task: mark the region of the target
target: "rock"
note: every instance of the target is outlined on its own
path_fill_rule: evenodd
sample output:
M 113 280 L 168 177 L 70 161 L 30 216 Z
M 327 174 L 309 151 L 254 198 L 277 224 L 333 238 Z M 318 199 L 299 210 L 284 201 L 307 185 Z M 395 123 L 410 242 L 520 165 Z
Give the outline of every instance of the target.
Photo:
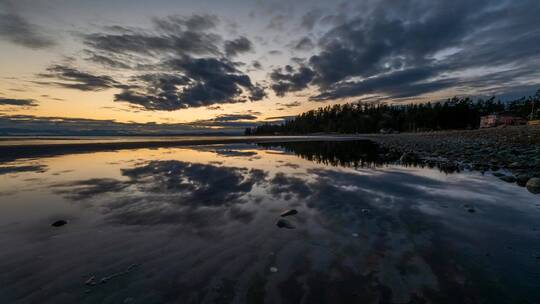
M 299 212 L 298 211 L 294 209 L 289 209 L 291 210 L 287 210 L 283 212 L 282 212 L 280 216 L 283 217 L 289 216 L 291 215 L 295 215 Z
M 473 208 L 469 208 L 466 210 L 470 213 L 474 213 L 477 211 Z
M 536 194 L 540 194 L 540 178 L 534 177 L 530 179 L 529 179 L 526 184 L 526 187 L 529 192 Z
M 517 179 L 513 176 L 503 176 L 501 177 L 500 178 L 500 179 L 506 182 L 510 183 L 514 183 L 516 180 Z
M 518 174 L 516 177 L 516 181 L 519 186 L 524 187 L 525 187 L 527 182 L 530 178 L 531 177 L 527 174 Z
M 67 221 L 65 220 L 58 220 L 51 224 L 51 226 L 55 227 L 59 227 L 63 226 L 67 224 Z
M 495 172 L 492 174 L 496 177 L 500 177 L 498 178 L 505 176 L 503 173 L 499 172 Z
M 292 229 L 296 228 L 290 222 L 284 219 L 279 219 L 276 224 L 276 226 L 280 228 Z
M 359 237 L 359 234 L 357 233 L 352 233 L 352 237 L 356 237 L 355 238 Z
M 269 268 L 270 272 L 275 273 L 279 272 L 278 271 L 278 268 L 276 267 L 271 267 Z
M 367 215 L 370 214 L 370 210 L 368 209 L 361 209 L 361 211 L 362 213 Z

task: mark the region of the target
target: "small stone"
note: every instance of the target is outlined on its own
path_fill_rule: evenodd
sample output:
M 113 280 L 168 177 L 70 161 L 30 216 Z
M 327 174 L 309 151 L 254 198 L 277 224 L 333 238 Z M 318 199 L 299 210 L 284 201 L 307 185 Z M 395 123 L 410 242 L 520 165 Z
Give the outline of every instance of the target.
M 63 226 L 67 224 L 67 221 L 65 220 L 58 220 L 51 224 L 51 226 L 55 227 L 59 227 Z
M 530 179 L 529 179 L 526 184 L 526 187 L 528 191 L 534 194 L 540 194 L 540 178 L 534 177 Z
M 359 234 L 357 233 L 352 233 L 352 237 L 356 237 L 355 238 L 359 237 Z
M 280 216 L 283 217 L 289 216 L 291 215 L 295 215 L 299 212 L 298 211 L 294 209 L 289 209 L 291 210 L 287 210 L 283 212 L 282 212 Z
M 477 211 L 473 208 L 469 208 L 467 211 L 470 213 L 474 213 Z
M 288 221 L 284 219 L 279 219 L 276 224 L 278 228 L 294 229 L 295 227 Z
M 278 271 L 278 268 L 276 267 L 271 267 L 269 268 L 270 272 L 275 273 L 279 272 Z
M 500 177 L 501 180 L 509 183 L 514 183 L 516 180 L 517 179 L 513 176 L 504 176 Z

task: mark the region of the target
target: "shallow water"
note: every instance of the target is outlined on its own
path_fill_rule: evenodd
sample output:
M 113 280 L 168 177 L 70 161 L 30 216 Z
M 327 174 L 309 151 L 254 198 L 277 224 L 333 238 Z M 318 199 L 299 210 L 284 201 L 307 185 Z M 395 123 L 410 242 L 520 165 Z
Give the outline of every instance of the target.
M 540 196 L 486 174 L 471 172 L 448 174 L 435 169 L 378 163 L 375 148 L 368 142 L 355 141 L 338 143 L 238 144 L 112 151 L 60 155 L 52 157 L 16 160 L 0 166 L 0 303 L 540 303 Z M 276 223 L 283 211 L 294 208 L 299 214 L 284 218 L 296 229 L 277 228 Z M 68 224 L 61 227 L 50 226 L 56 220 L 66 220 Z

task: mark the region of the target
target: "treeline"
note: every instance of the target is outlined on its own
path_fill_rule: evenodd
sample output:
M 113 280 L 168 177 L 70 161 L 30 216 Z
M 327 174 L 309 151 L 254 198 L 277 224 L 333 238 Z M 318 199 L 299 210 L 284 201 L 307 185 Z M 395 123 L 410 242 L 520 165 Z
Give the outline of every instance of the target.
M 536 111 L 534 119 L 538 116 L 538 109 L 540 109 L 540 90 L 533 96 L 525 97 L 508 102 L 495 101 L 495 97 L 485 100 L 481 99 L 473 100 L 469 97 L 461 98 L 455 97 L 444 102 L 398 105 L 355 103 L 329 106 L 306 112 L 299 115 L 292 119 L 280 124 L 265 124 L 244 130 L 246 135 L 297 134 L 320 133 L 374 133 L 384 129 L 405 132 L 457 129 L 466 129 L 479 128 L 480 116 L 502 112 L 510 112 L 514 115 L 528 119 L 534 102 Z

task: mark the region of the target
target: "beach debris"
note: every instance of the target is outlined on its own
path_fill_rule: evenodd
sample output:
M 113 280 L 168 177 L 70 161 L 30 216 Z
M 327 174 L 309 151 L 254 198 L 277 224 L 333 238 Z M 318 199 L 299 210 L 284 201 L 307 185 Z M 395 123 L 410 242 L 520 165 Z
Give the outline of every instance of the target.
M 296 227 L 293 225 L 288 221 L 284 219 L 280 219 L 276 222 L 276 226 L 280 228 L 293 229 Z
M 110 280 L 117 277 L 125 275 L 131 272 L 134 268 L 138 266 L 138 264 L 131 264 L 131 265 L 127 267 L 125 271 L 118 272 L 107 276 L 102 277 L 99 281 L 99 284 L 104 284 L 108 282 Z M 93 286 L 97 285 L 95 276 L 93 275 L 92 275 L 85 281 L 85 285 L 89 286 Z
M 274 267 L 271 267 L 269 268 L 270 272 L 275 273 L 279 272 L 278 271 L 278 268 L 273 266 Z
M 534 194 L 540 194 L 540 178 L 534 177 L 530 179 L 529 179 L 526 184 L 526 187 L 528 191 Z
M 63 226 L 67 224 L 67 221 L 65 220 L 58 220 L 51 224 L 51 226 L 55 227 L 59 227 Z
M 295 209 L 290 209 L 288 210 L 287 210 L 283 212 L 282 212 L 280 216 L 283 217 L 289 216 L 291 215 L 295 215 L 299 212 Z
M 96 285 L 95 276 L 93 276 L 89 277 L 85 282 L 85 285 L 92 286 Z

